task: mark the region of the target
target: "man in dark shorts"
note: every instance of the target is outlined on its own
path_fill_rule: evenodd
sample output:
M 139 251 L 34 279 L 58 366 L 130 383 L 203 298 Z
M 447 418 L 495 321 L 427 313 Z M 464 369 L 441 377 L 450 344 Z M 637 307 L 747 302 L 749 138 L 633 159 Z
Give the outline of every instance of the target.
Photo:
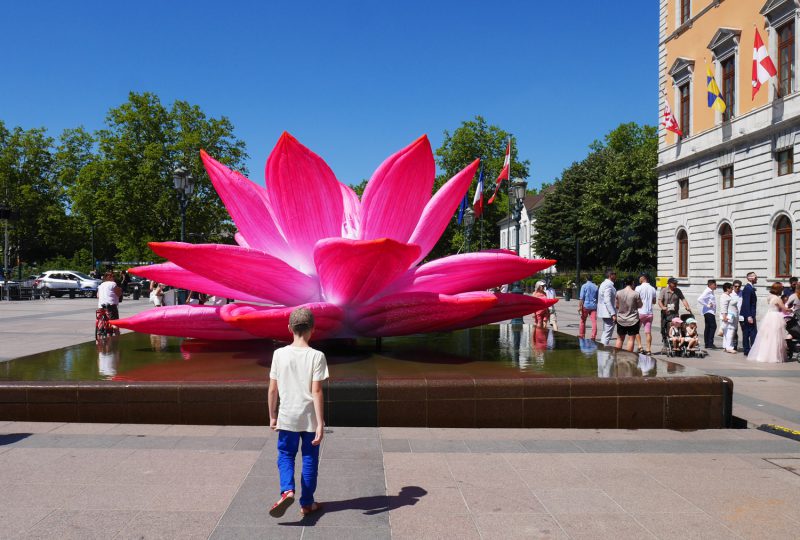
M 672 319 L 679 316 L 679 305 L 682 303 L 686 311 L 691 314 L 692 312 L 681 290 L 677 287 L 678 281 L 675 277 L 669 278 L 667 287 L 661 289 L 658 294 L 657 301 L 658 306 L 661 311 L 661 328 L 662 342 L 666 347 L 667 334 L 667 330 Z
M 639 310 L 643 305 L 640 295 L 634 290 L 635 282 L 635 278 L 631 276 L 624 278 L 625 287 L 616 293 L 617 313 L 617 337 L 615 345 L 616 348 L 623 348 L 624 341 L 628 343 L 624 348 L 629 351 L 633 350 L 636 338 L 640 330 Z
M 118 307 L 119 301 L 122 296 L 122 290 L 115 281 L 113 272 L 105 272 L 103 277 L 104 281 L 98 287 L 97 293 L 98 301 L 98 308 L 104 308 L 108 311 L 110 320 L 114 320 L 119 319 L 119 314 Z

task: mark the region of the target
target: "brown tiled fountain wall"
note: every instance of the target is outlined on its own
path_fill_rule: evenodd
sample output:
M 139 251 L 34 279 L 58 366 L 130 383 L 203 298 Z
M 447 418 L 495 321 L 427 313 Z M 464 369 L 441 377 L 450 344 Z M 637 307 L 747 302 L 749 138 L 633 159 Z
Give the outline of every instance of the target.
M 596 379 L 592 378 L 530 378 L 476 379 L 469 378 L 427 379 L 330 380 L 325 383 L 326 419 L 331 426 L 356 426 L 557 428 L 688 429 L 722 428 L 731 426 L 732 380 L 717 376 L 692 377 Z M 0 420 L 82 422 L 264 425 L 268 423 L 266 383 L 44 383 L 0 382 Z

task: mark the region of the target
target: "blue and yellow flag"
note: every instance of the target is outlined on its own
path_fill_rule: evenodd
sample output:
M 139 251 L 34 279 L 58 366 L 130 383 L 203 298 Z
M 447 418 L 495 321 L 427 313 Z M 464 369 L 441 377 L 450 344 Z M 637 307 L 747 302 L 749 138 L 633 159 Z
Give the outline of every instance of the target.
M 723 99 L 722 99 L 720 90 L 716 83 L 710 68 L 711 67 L 707 66 L 707 79 L 708 101 L 708 106 L 722 113 L 724 113 L 726 109 L 726 105 Z

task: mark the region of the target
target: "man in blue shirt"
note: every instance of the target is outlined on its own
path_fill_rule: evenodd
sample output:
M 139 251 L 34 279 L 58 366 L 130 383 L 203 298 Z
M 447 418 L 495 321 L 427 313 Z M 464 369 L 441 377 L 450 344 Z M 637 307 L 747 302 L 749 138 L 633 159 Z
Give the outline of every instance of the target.
M 596 339 L 597 331 L 597 307 L 598 287 L 593 283 L 591 275 L 587 275 L 585 283 L 581 287 L 579 295 L 579 304 L 578 311 L 580 316 L 579 333 L 579 337 L 583 338 L 585 334 L 586 320 L 588 316 L 591 320 L 592 326 L 591 340 Z

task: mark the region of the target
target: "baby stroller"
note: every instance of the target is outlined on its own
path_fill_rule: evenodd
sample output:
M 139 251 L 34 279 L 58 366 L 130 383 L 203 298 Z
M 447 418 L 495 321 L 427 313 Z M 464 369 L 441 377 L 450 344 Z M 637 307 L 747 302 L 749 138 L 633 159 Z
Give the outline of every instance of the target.
M 690 347 L 687 342 L 684 344 L 683 357 L 705 358 L 707 356 L 708 352 L 700 347 L 700 338 L 699 334 L 695 333 L 695 337 L 697 341 L 695 345 Z M 694 324 L 696 325 L 696 321 L 691 312 L 680 316 L 681 319 L 685 325 Z
M 793 316 L 786 320 L 786 331 L 791 337 L 791 339 L 787 339 L 787 357 L 786 361 L 796 361 L 800 362 L 800 310 L 794 313 Z
M 670 321 L 670 325 L 667 331 L 666 342 L 666 353 L 668 357 L 676 357 L 685 356 L 686 350 L 686 343 L 684 338 L 683 325 L 683 320 L 679 317 L 675 317 Z

